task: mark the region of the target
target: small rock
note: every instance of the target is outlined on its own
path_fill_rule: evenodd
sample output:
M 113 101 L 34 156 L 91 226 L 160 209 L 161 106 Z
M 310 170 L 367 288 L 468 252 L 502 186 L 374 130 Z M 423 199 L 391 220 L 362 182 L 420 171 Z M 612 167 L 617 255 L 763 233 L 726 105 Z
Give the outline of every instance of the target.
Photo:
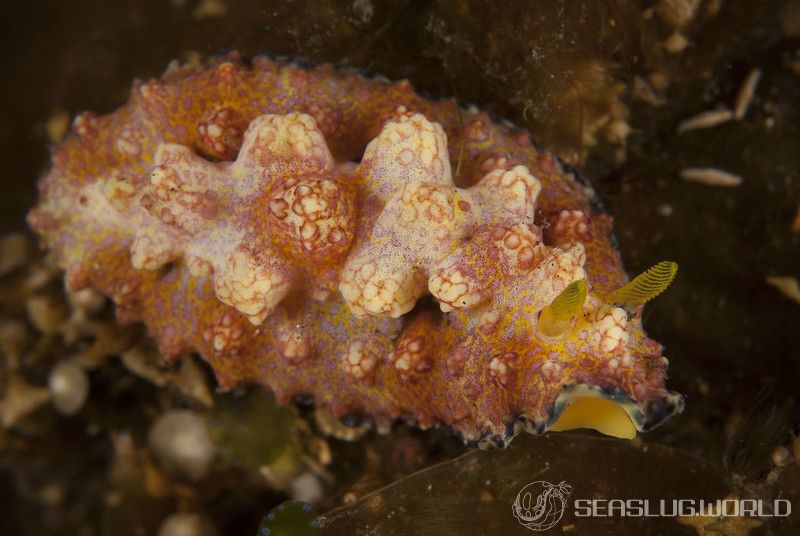
M 89 392 L 89 380 L 88 375 L 75 361 L 64 361 L 55 366 L 51 371 L 48 382 L 54 406 L 60 414 L 68 416 L 74 415 L 79 412 L 87 400 Z
M 290 485 L 290 494 L 294 500 L 310 503 L 315 503 L 319 501 L 323 498 L 324 492 L 318 477 L 310 472 L 306 472 L 293 480 Z
M 195 513 L 175 513 L 164 520 L 159 529 L 158 536 L 214 536 L 218 533 L 215 528 L 207 518 Z
M 192 481 L 199 481 L 207 475 L 216 452 L 207 430 L 204 418 L 197 413 L 189 410 L 170 410 L 160 416 L 155 422 L 149 432 L 149 444 L 161 468 L 176 477 L 187 478 Z

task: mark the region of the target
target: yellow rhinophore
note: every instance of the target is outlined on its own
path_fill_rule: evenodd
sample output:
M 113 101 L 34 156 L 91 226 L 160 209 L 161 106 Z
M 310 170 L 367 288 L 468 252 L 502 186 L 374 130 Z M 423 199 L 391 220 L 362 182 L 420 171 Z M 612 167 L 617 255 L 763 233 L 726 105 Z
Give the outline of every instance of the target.
M 582 312 L 583 305 L 587 296 L 587 286 L 585 280 L 577 280 L 569 285 L 555 298 L 551 304 L 543 308 L 540 314 L 538 324 L 539 330 L 544 336 L 554 337 L 562 334 L 570 327 L 572 319 Z
M 678 264 L 671 261 L 661 261 L 636 277 L 630 282 L 609 294 L 604 301 L 610 303 L 633 306 L 643 304 L 660 294 L 669 286 L 674 279 L 678 270 Z

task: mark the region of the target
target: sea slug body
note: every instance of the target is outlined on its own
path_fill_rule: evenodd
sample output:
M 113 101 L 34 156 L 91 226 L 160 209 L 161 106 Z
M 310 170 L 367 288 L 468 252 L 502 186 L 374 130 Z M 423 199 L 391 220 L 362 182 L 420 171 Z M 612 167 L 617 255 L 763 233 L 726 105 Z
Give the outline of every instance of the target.
M 129 103 L 110 115 L 79 114 L 67 140 L 53 149 L 51 171 L 40 181 L 40 201 L 28 219 L 65 271 L 69 288 L 96 287 L 114 300 L 120 321 L 143 321 L 168 359 L 194 350 L 210 364 L 222 389 L 255 384 L 270 389 L 281 403 L 306 394 L 337 417 L 358 415 L 383 428 L 399 418 L 424 428 L 444 423 L 474 445 L 505 445 L 522 427 L 539 434 L 554 425 L 571 400 L 596 396 L 621 404 L 636 429 L 647 430 L 683 408 L 682 397 L 665 389 L 666 362 L 660 345 L 646 336 L 641 325 L 641 307 L 623 308 L 604 299 L 628 281 L 611 237 L 611 218 L 600 211 L 589 186 L 550 154 L 535 147 L 526 132 L 473 109 L 461 110 L 454 101 L 422 99 L 406 81 L 392 83 L 323 66 L 309 69 L 257 56 L 248 66 L 233 53 L 202 66 L 171 65 L 161 79 L 135 83 Z M 540 331 L 539 314 L 578 280 L 585 287 L 576 314 Z

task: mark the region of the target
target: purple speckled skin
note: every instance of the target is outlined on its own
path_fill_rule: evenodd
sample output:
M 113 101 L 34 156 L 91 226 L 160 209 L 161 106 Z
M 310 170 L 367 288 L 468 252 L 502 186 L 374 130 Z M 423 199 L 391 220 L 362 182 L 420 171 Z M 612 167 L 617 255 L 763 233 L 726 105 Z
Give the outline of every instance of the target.
M 503 445 L 522 427 L 539 434 L 551 425 L 560 409 L 559 396 L 582 384 L 629 405 L 636 427 L 645 431 L 682 407 L 682 399 L 665 388 L 666 362 L 658 345 L 641 330 L 641 310 L 625 312 L 602 298 L 628 280 L 611 239 L 611 218 L 597 210 L 589 187 L 551 155 L 534 147 L 528 133 L 474 110 L 460 110 L 454 101 L 422 99 L 406 81 L 396 83 L 339 72 L 328 66 L 307 69 L 258 57 L 247 66 L 234 54 L 199 66 L 171 66 L 160 80 L 135 83 L 130 102 L 109 116 L 79 115 L 67 140 L 53 149 L 51 172 L 40 182 L 40 201 L 28 220 L 66 270 L 70 288 L 97 287 L 115 301 L 120 321 L 143 321 L 169 359 L 194 350 L 211 365 L 222 388 L 257 384 L 273 391 L 280 403 L 305 394 L 338 417 L 358 414 L 383 427 L 400 418 L 424 427 L 445 423 L 468 441 Z M 583 310 L 567 331 L 555 338 L 539 332 L 538 313 L 572 282 L 584 278 L 590 292 Z

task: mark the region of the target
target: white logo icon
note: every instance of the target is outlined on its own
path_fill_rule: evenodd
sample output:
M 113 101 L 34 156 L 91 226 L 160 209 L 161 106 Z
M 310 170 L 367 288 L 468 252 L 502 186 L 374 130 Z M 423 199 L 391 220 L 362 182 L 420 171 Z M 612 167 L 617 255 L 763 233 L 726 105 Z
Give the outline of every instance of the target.
M 568 497 L 573 489 L 563 481 L 556 485 L 543 481 L 535 481 L 524 486 L 519 492 L 512 507 L 513 514 L 522 525 L 533 531 L 545 531 L 556 525 L 563 516 Z

